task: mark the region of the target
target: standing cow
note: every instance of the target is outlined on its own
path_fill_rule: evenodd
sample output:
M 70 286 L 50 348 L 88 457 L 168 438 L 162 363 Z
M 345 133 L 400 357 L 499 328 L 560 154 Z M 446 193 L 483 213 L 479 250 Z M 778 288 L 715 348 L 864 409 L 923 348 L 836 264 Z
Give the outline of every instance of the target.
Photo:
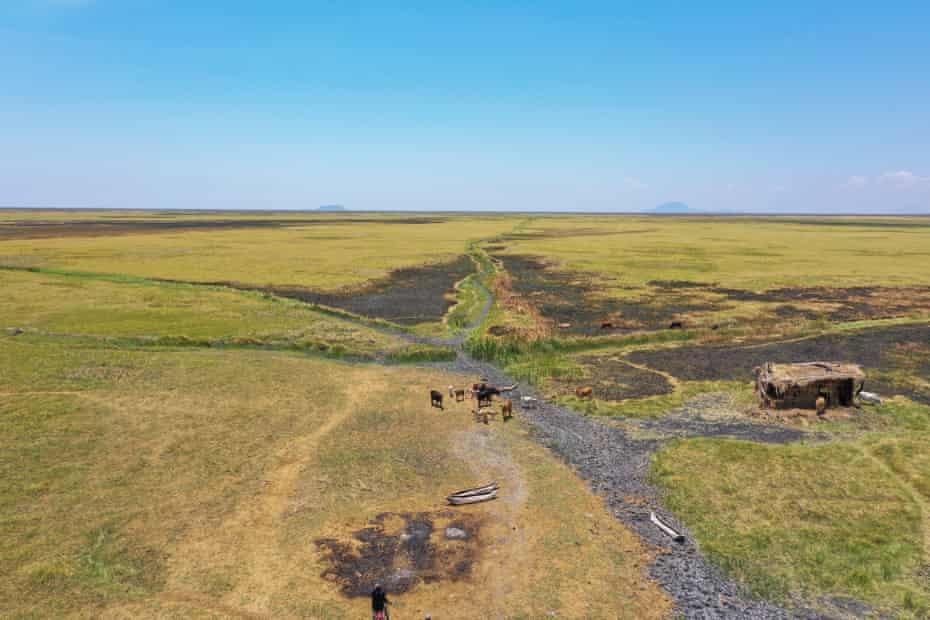
M 436 390 L 431 390 L 430 394 L 431 402 L 431 406 L 444 410 L 443 403 L 443 395 L 440 391 Z

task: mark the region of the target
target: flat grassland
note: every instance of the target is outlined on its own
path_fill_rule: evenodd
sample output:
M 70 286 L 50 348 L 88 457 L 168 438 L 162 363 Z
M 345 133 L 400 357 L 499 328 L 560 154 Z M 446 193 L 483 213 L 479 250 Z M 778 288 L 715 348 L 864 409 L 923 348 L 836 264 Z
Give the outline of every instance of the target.
M 389 584 L 398 616 L 475 617 L 664 617 L 672 607 L 665 593 L 646 577 L 652 551 L 615 520 L 570 469 L 530 439 L 523 422 L 476 426 L 466 404 L 448 405 L 445 413 L 429 407 L 426 390 L 477 379 L 401 363 L 445 358 L 444 347 L 413 343 L 377 322 L 260 291 L 157 280 L 175 274 L 152 260 L 149 270 L 133 271 L 125 259 L 85 264 L 87 248 L 124 240 L 141 253 L 171 246 L 161 232 L 124 230 L 108 236 L 73 227 L 59 238 L 43 224 L 26 240 L 0 242 L 6 268 L 0 270 L 0 317 L 0 615 L 16 617 L 279 617 L 340 618 L 364 616 L 368 607 L 367 591 L 376 580 Z M 441 233 L 434 223 L 389 224 L 340 224 L 359 241 L 392 227 L 397 245 L 384 242 L 382 264 L 407 267 L 468 253 L 468 234 L 496 234 L 498 224 L 453 221 Z M 496 502 L 463 509 L 444 506 L 447 493 L 490 480 L 500 481 L 503 496 Z M 275 259 L 276 240 L 265 239 L 209 278 L 252 278 L 252 265 Z M 23 266 L 20 243 L 28 243 L 34 256 L 56 243 L 77 262 Z M 177 247 L 209 249 L 213 235 L 236 235 L 238 228 L 217 233 L 212 219 L 209 228 L 181 233 Z M 358 281 L 364 274 L 356 254 L 342 253 L 342 268 Z M 481 300 L 472 287 L 462 311 L 466 322 Z M 306 256 L 337 260 L 311 243 Z M 422 237 L 411 229 L 430 227 Z
M 511 229 L 518 220 L 512 217 L 414 216 L 384 215 L 379 216 L 328 214 L 277 214 L 265 216 L 238 214 L 207 215 L 134 213 L 108 213 L 105 220 L 96 212 L 76 214 L 56 224 L 42 225 L 34 212 L 29 219 L 16 218 L 20 212 L 6 212 L 7 226 L 0 219 L 0 264 L 70 271 L 116 274 L 194 282 L 232 282 L 258 286 L 300 286 L 323 292 L 362 286 L 397 269 L 447 262 L 464 255 L 469 241 L 489 238 Z
M 930 609 L 930 218 L 783 218 L 310 214 L 0 211 L 0 291 L 0 355 L 0 613 L 20 617 L 355 617 L 365 613 L 364 589 L 380 579 L 398 593 L 397 616 L 567 618 L 666 617 L 673 605 L 647 574 L 651 551 L 610 515 L 573 472 L 535 442 L 524 422 L 476 426 L 464 404 L 442 413 L 428 407 L 426 390 L 477 379 L 437 368 L 404 363 L 453 359 L 447 339 L 480 320 L 464 347 L 561 403 L 657 443 L 651 478 L 710 558 L 759 597 L 847 613 L 922 618 Z M 754 417 L 751 368 L 767 360 L 796 361 L 822 357 L 861 363 L 886 403 L 830 419 Z M 447 492 L 492 479 L 503 484 L 502 500 L 461 511 L 442 506 Z M 773 446 L 751 438 L 760 427 L 788 427 L 801 441 Z M 574 396 L 580 386 L 592 386 L 593 399 Z M 489 315 L 483 315 L 488 289 L 495 294 Z M 463 531 L 464 538 L 446 539 L 447 527 Z
M 469 341 L 473 354 L 502 364 L 514 375 L 536 383 L 551 397 L 583 413 L 602 416 L 636 434 L 667 441 L 655 456 L 653 481 L 666 490 L 668 505 L 692 528 L 707 555 L 761 597 L 784 601 L 800 598 L 831 613 L 881 613 L 917 618 L 930 614 L 930 512 L 925 481 L 930 440 L 930 218 L 701 217 L 590 217 L 536 217 L 482 247 L 499 267 L 494 284 L 498 301 L 481 335 Z M 893 399 L 838 420 L 808 419 L 765 420 L 753 416 L 752 368 L 767 361 L 788 361 L 845 360 L 862 364 L 868 374 L 867 387 Z M 750 435 L 762 425 L 781 425 L 809 433 L 801 444 L 771 445 L 733 439 Z M 575 397 L 577 386 L 592 386 L 593 399 Z
M 0 342 L 0 392 L 0 480 L 1 598 L 4 614 L 19 617 L 183 617 L 250 616 L 339 618 L 363 616 L 368 600 L 342 596 L 354 586 L 340 578 L 346 567 L 331 564 L 315 541 L 333 539 L 353 546 L 378 515 L 389 514 L 385 544 L 401 545 L 405 514 L 435 526 L 417 555 L 402 549 L 383 556 L 342 559 L 374 572 L 363 577 L 390 580 L 409 568 L 412 556 L 434 581 L 396 598 L 407 616 L 427 609 L 438 615 L 489 616 L 509 612 L 535 618 L 554 610 L 569 617 L 612 616 L 617 594 L 630 601 L 627 617 L 660 617 L 668 605 L 662 592 L 644 578 L 649 552 L 607 514 L 601 503 L 565 467 L 525 437 L 525 430 L 514 424 L 495 434 L 474 426 L 463 407 L 443 414 L 429 408 L 421 390 L 396 389 L 398 385 L 444 385 L 456 378 L 431 371 L 351 365 L 274 351 L 146 350 L 77 345 L 25 334 Z M 500 479 L 506 494 L 503 501 L 465 511 L 448 511 L 441 500 L 447 492 L 490 478 Z M 446 541 L 440 526 L 458 521 L 470 539 Z M 447 565 L 445 553 L 455 554 L 463 564 Z

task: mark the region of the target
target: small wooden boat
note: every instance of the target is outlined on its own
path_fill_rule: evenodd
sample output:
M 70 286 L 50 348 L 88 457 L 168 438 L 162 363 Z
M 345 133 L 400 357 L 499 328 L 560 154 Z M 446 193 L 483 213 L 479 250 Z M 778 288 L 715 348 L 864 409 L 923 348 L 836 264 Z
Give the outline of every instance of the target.
M 495 482 L 486 485 L 456 492 L 448 496 L 447 499 L 451 505 L 461 505 L 481 502 L 497 498 L 496 497 L 500 486 Z
M 447 499 L 451 505 L 461 505 L 472 504 L 495 499 L 497 497 L 498 489 L 493 489 L 485 493 L 472 495 L 463 497 L 457 496 L 449 496 Z

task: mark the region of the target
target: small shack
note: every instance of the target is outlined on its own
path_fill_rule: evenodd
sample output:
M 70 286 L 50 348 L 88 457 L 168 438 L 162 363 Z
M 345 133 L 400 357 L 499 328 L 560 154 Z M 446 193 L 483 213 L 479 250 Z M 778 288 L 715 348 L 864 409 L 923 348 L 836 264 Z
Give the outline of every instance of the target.
M 756 369 L 756 391 L 762 407 L 780 409 L 816 409 L 818 397 L 824 398 L 826 407 L 846 407 L 853 406 L 858 395 L 863 388 L 865 375 L 860 367 L 855 364 L 836 362 L 817 362 L 782 364 L 769 362 Z

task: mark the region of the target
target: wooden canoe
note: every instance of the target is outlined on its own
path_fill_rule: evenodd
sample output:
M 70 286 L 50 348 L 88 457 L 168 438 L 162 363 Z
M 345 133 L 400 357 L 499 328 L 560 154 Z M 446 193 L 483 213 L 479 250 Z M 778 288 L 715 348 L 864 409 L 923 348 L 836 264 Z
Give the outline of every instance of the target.
M 495 499 L 497 497 L 498 489 L 493 489 L 484 493 L 467 496 L 458 496 L 452 495 L 447 498 L 448 502 L 453 505 L 461 505 L 472 504 Z
M 491 491 L 495 491 L 499 489 L 499 486 L 495 481 L 486 485 L 456 492 L 448 496 L 449 498 L 454 497 L 460 498 L 486 494 Z

